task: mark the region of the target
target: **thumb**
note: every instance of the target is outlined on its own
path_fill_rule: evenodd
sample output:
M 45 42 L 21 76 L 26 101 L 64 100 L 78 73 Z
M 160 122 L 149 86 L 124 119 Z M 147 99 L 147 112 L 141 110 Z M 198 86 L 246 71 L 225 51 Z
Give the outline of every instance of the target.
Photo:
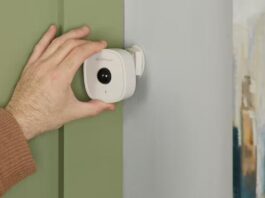
M 95 116 L 105 111 L 114 111 L 115 109 L 115 105 L 113 104 L 105 103 L 101 101 L 97 100 L 92 100 L 88 102 L 82 102 L 78 101 L 78 102 L 75 109 L 76 109 L 75 113 L 77 118 L 90 117 Z

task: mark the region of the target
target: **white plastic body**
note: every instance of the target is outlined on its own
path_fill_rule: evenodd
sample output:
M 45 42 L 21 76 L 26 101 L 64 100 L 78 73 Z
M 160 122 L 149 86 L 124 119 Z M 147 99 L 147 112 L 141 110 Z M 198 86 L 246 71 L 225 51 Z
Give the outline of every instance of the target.
M 135 91 L 136 87 L 136 67 L 134 58 L 133 54 L 132 54 L 125 50 L 121 49 L 105 49 L 96 54 L 85 61 L 84 66 L 84 78 L 86 91 L 88 95 L 91 99 L 97 99 L 108 103 L 112 103 L 120 101 L 129 97 L 133 95 Z M 100 69 L 105 67 L 109 69 L 111 73 L 111 81 L 107 84 L 102 84 L 97 78 L 97 74 Z
M 143 74 L 145 66 L 145 58 L 143 49 L 139 46 L 137 45 L 133 45 L 132 47 L 125 49 L 129 52 L 130 52 L 133 57 L 135 62 L 136 74 L 137 76 L 141 77 Z

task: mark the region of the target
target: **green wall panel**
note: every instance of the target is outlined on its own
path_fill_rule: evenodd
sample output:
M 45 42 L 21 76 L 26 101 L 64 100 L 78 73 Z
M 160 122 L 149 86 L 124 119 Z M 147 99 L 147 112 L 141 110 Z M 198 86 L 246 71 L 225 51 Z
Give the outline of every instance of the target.
M 67 124 L 64 128 L 64 198 L 80 197 L 95 198 L 122 198 L 122 113 L 121 104 L 118 104 L 115 112 L 106 113 L 98 117 L 90 119 L 84 119 Z M 85 24 L 92 26 L 92 32 L 91 39 L 104 39 L 108 41 L 110 47 L 123 47 L 123 0 L 64 0 L 64 30 L 65 30 Z M 88 100 L 85 92 L 83 82 L 82 73 L 80 70 L 73 84 L 76 95 L 82 100 Z
M 1 26 L 0 35 L 0 106 L 5 106 L 10 98 L 13 89 L 26 62 L 27 58 L 31 51 L 33 46 L 51 23 L 56 23 L 58 18 L 57 11 L 57 2 L 53 0 L 25 0 L 21 1 L 7 0 L 2 0 L 0 7 L 0 22 Z M 19 198 L 23 197 L 28 198 L 58 198 L 58 133 L 50 133 L 31 141 L 30 145 L 38 167 L 38 172 L 11 189 L 4 197 L 7 198 Z
M 28 198 L 59 198 L 87 197 L 100 198 L 122 198 L 122 109 L 121 104 L 118 104 L 115 112 L 106 113 L 98 117 L 84 119 L 67 124 L 65 127 L 60 129 L 60 133 L 48 133 L 31 141 L 30 144 L 35 161 L 36 160 L 38 169 L 36 174 L 29 177 L 11 189 L 4 197 L 9 198 L 27 197 Z M 34 45 L 39 39 L 48 26 L 53 23 L 61 27 L 63 31 L 85 24 L 91 25 L 93 31 L 91 39 L 104 39 L 108 41 L 110 47 L 123 47 L 123 0 L 47 0 L 43 1 L 39 0 L 25 0 L 21 1 L 3 0 L 0 7 L 0 22 L 1 26 L 0 37 L 0 106 L 6 106 L 21 72 Z M 73 87 L 76 94 L 80 100 L 89 100 L 85 93 L 81 69 L 77 75 L 73 83 Z

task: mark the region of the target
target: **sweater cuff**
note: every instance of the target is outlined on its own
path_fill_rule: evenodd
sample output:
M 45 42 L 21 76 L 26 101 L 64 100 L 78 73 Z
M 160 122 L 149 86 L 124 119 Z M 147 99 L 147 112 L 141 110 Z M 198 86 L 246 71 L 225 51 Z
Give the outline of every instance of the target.
M 28 176 L 32 174 L 36 171 L 36 166 L 31 154 L 29 146 L 25 137 L 19 125 L 13 116 L 8 112 L 3 109 L 0 109 L 0 196 L 5 192 L 11 187 Z

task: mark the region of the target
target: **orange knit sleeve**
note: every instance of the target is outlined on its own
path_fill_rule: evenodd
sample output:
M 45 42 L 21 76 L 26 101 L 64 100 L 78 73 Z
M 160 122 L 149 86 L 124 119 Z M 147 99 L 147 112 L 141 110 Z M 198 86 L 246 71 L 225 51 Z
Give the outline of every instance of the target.
M 27 142 L 18 124 L 13 116 L 9 113 L 3 109 L 0 109 L 0 197 L 10 188 L 17 183 L 26 177 L 34 173 L 36 169 L 35 162 L 34 162 Z

